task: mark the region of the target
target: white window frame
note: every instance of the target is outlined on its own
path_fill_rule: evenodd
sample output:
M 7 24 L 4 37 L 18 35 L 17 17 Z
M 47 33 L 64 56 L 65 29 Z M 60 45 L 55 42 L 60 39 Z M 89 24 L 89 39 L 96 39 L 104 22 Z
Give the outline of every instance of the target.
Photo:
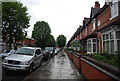
M 86 31 L 85 35 L 87 35 L 87 28 L 86 26 Z
M 119 50 L 117 49 L 117 41 L 120 40 L 120 39 L 116 38 L 116 33 L 117 31 L 120 31 L 120 29 L 113 28 L 114 29 L 108 30 L 108 31 L 102 32 L 102 49 L 104 49 L 104 47 L 103 47 L 103 42 L 106 42 L 109 41 L 109 52 L 111 54 L 111 44 L 110 41 L 114 41 L 114 53 Z M 110 33 L 113 33 L 114 34 L 114 38 L 113 39 L 110 39 Z M 106 34 L 109 34 L 109 39 L 106 39 Z M 105 40 L 103 40 L 103 35 L 105 35 Z M 105 48 L 105 50 L 108 48 Z M 102 51 L 103 51 L 103 50 Z
M 98 26 L 102 25 L 101 24 L 99 19 L 98 22 Z
M 80 40 L 82 37 L 81 36 L 81 32 L 80 35 Z
M 95 30 L 96 26 L 95 23 L 95 19 L 93 19 L 92 24 L 92 31 Z
M 97 44 L 97 39 L 95 39 L 97 38 L 91 38 L 87 40 L 87 53 L 91 53 L 92 54 L 97 52 Z M 93 45 L 96 44 L 96 51 L 94 53 L 93 50 Z M 91 45 L 91 48 L 88 47 L 88 45 Z M 96 42 L 93 42 L 94 39 L 96 40 Z M 89 43 L 89 41 L 90 41 L 90 42 Z M 89 50 L 90 49 L 92 50 Z
M 111 5 L 110 8 L 111 12 L 111 16 L 110 20 L 118 16 L 119 15 L 118 10 L 118 1 L 113 0 Z

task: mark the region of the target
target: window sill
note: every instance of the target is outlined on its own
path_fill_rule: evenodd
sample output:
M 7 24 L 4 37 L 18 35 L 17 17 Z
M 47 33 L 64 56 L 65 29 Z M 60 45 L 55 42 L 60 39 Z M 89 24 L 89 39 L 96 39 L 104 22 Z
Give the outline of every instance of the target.
M 117 17 L 119 15 L 116 15 L 112 17 L 109 19 L 111 20 Z

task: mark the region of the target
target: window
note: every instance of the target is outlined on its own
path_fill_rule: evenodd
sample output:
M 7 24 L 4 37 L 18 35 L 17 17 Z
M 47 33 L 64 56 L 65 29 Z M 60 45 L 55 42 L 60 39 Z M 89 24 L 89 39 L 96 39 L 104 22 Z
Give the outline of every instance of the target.
M 110 46 L 111 52 L 113 55 L 114 51 L 114 40 L 112 40 L 111 42 L 110 40 Z
M 98 26 L 100 26 L 100 19 L 98 22 Z
M 117 31 L 116 34 L 116 38 L 120 39 L 120 31 Z
M 103 40 L 102 40 L 103 50 L 107 51 L 108 53 L 112 54 L 115 53 L 115 51 L 119 51 L 120 50 L 120 31 L 118 30 L 111 31 L 111 30 L 110 31 L 105 31 L 105 32 L 103 32 L 102 37 Z M 117 35 L 115 36 L 115 35 Z M 116 37 L 116 38 L 115 38 Z
M 114 39 L 114 33 L 110 33 L 110 39 Z
M 37 49 L 35 53 L 36 54 L 38 55 L 42 53 L 41 52 L 40 49 Z
M 117 16 L 118 16 L 118 1 L 113 0 L 111 6 L 111 18 L 113 18 Z
M 87 28 L 86 26 L 86 31 L 85 35 L 87 35 Z
M 109 39 L 109 34 L 106 34 L 106 39 Z
M 88 39 L 87 42 L 87 52 L 89 52 L 93 54 L 93 53 L 97 51 L 97 47 L 96 38 L 90 38 L 92 39 Z
M 93 44 L 93 52 L 94 52 L 98 51 L 96 49 L 96 44 Z
M 105 40 L 105 35 L 103 35 L 103 40 Z
M 93 22 L 92 25 L 93 23 L 92 30 L 96 29 L 95 28 L 95 19 L 93 19 Z
M 118 40 L 117 43 L 118 51 L 120 51 L 120 40 Z

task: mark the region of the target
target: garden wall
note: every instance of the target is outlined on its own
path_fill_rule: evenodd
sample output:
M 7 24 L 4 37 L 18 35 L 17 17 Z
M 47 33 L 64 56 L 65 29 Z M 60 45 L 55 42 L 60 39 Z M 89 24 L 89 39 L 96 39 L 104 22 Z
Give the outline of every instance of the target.
M 119 72 L 120 68 L 117 67 L 103 62 L 97 61 L 87 56 L 78 54 L 74 52 L 72 52 L 66 51 L 66 52 L 68 56 L 72 61 L 78 70 L 82 75 L 84 75 L 85 78 L 90 81 L 99 81 L 97 80 L 102 81 L 116 81 L 120 80 L 120 70 Z

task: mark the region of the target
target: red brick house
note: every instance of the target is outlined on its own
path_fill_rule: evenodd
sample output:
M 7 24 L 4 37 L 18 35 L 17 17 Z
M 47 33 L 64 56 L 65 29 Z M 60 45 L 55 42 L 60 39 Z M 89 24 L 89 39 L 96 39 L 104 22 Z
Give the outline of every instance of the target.
M 24 40 L 22 41 L 16 41 L 16 45 L 15 43 L 16 47 L 19 48 L 25 46 L 30 46 L 34 47 L 35 45 L 35 39 L 31 38 L 27 36 L 26 36 Z M 7 44 L 6 44 L 8 40 L 9 39 L 2 41 L 2 44 L 1 42 L 0 46 L 2 46 L 3 50 L 8 49 Z M 13 50 L 15 46 L 14 45 L 14 44 L 12 44 L 12 48 Z
M 111 1 L 113 2 L 109 3 L 109 5 L 104 5 L 100 12 L 99 11 L 99 15 L 97 17 L 98 27 L 97 25 L 98 29 L 98 40 L 99 38 L 98 44 L 99 48 L 98 49 L 100 52 L 104 50 L 110 53 L 115 53 L 116 51 L 120 51 L 120 1 L 118 2 Z
M 100 6 L 99 2 L 95 2 L 95 6 L 91 8 L 90 18 L 84 18 L 83 23 L 83 27 L 82 25 L 79 29 L 78 35 L 73 35 L 71 39 L 69 40 L 68 44 L 68 46 L 70 42 L 74 40 L 75 36 L 80 36 L 76 38 L 80 38 L 80 40 L 79 40 L 81 45 L 80 47 L 80 51 L 83 51 L 87 53 L 92 53 L 92 54 L 96 52 L 103 53 L 101 52 L 105 51 L 111 54 L 111 53 L 115 53 L 116 51 L 120 51 L 120 1 L 116 1 L 116 3 L 114 0 L 111 2 L 106 4 L 105 2 L 105 4 L 101 9 Z
M 23 41 L 19 41 L 18 43 L 18 41 L 16 42 L 17 48 L 19 48 L 25 46 L 30 46 L 34 47 L 35 45 L 35 40 L 33 38 L 26 36 L 26 37 Z

